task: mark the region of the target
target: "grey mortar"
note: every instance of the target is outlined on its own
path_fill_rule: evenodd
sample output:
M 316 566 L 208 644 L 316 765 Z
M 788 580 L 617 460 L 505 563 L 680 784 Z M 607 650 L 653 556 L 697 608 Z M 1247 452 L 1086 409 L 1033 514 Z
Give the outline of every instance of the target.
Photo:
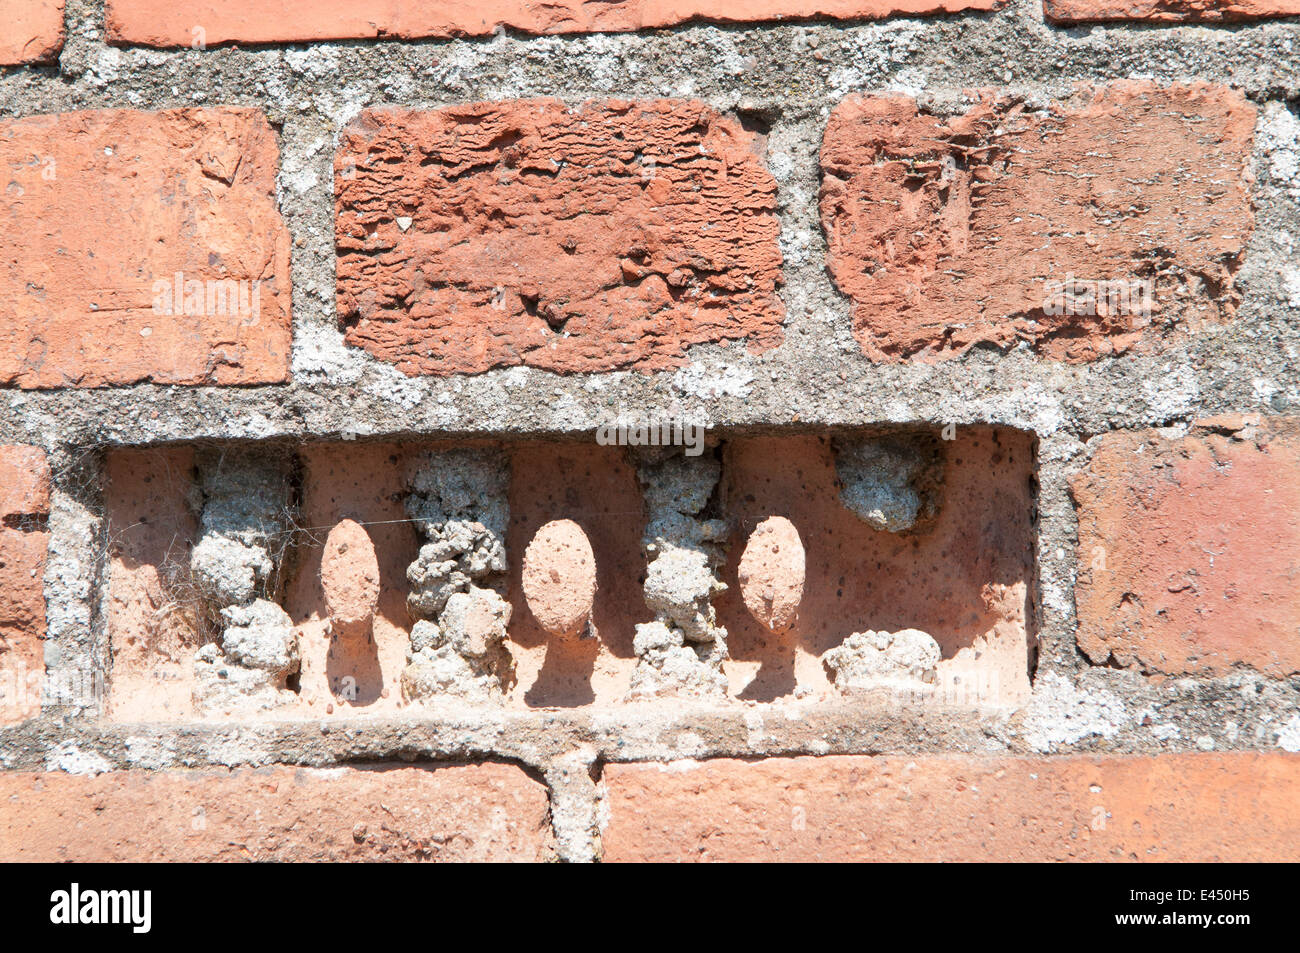
M 717 625 L 713 598 L 726 589 L 718 574 L 725 555 L 726 522 L 709 518 L 706 512 L 723 472 L 714 446 L 704 456 L 687 455 L 682 448 L 640 449 L 634 456 L 648 519 L 641 544 L 647 563 L 644 587 L 646 603 L 655 616 L 653 621 L 635 626 L 634 649 L 638 661 L 628 697 L 691 695 L 702 698 L 723 698 L 727 682 L 721 663 L 728 657 L 726 629 Z
M 1074 645 L 1073 556 L 1077 529 L 1066 481 L 1086 463 L 1092 438 L 1118 428 L 1171 426 L 1221 412 L 1300 413 L 1300 182 L 1295 101 L 1300 98 L 1300 23 L 1285 21 L 1226 27 L 1046 26 L 1037 0 L 1018 0 L 999 13 L 865 24 L 768 24 L 751 27 L 696 26 L 635 34 L 413 42 L 358 42 L 199 51 L 117 50 L 104 44 L 102 0 L 67 0 L 68 39 L 59 67 L 0 69 L 0 115 L 23 116 L 63 110 L 233 104 L 265 108 L 281 138 L 280 203 L 293 239 L 294 381 L 286 386 L 222 388 L 145 385 L 111 390 L 0 391 L 0 441 L 41 444 L 50 453 L 56 474 L 46 586 L 50 617 L 46 656 L 50 674 L 106 670 L 110 663 L 103 625 L 104 518 L 97 490 L 103 447 L 213 439 L 551 435 L 586 439 L 620 407 L 676 412 L 711 426 L 717 435 L 879 424 L 996 424 L 1038 435 L 1038 665 L 1033 702 L 1019 712 L 822 706 L 794 718 L 771 706 L 747 704 L 697 712 L 646 710 L 431 713 L 399 719 L 175 725 L 101 724 L 96 706 L 50 708 L 35 720 L 0 729 L 0 767 L 38 770 L 71 764 L 140 767 L 415 760 L 516 760 L 542 771 L 550 786 L 554 824 L 570 860 L 589 856 L 572 826 L 594 825 L 596 790 L 560 781 L 559 764 L 708 757 L 941 751 L 1134 753 L 1295 747 L 1300 681 L 1253 674 L 1155 683 L 1128 672 L 1085 665 Z M 696 347 L 683 371 L 567 376 L 514 368 L 473 377 L 412 380 L 357 351 L 344 351 L 333 310 L 332 159 L 338 129 L 364 106 L 432 107 L 479 99 L 555 96 L 563 100 L 687 96 L 767 122 L 767 161 L 778 181 L 785 269 L 786 343 L 752 356 L 741 345 Z M 985 349 L 933 366 L 874 365 L 861 356 L 850 334 L 849 306 L 827 277 L 817 209 L 819 142 L 829 110 L 847 93 L 904 89 L 938 111 L 958 108 L 965 88 L 1003 87 L 1037 102 L 1065 94 L 1074 83 L 1139 77 L 1168 82 L 1203 79 L 1237 87 L 1262 110 L 1255 153 L 1256 226 L 1237 282 L 1244 295 L 1236 320 L 1152 355 L 1126 355 L 1077 366 L 1042 360 L 1022 346 L 1000 354 Z
M 407 666 L 401 677 L 403 697 L 409 700 L 433 699 L 449 694 L 487 704 L 499 703 L 512 672 L 510 655 L 504 644 L 512 609 L 505 597 L 506 533 L 509 517 L 509 460 L 503 452 L 478 448 L 459 448 L 422 453 L 413 462 L 405 507 L 424 540 L 416 559 L 408 568 L 408 609 L 416 622 L 411 631 Z M 475 607 L 481 607 L 493 621 L 489 632 L 471 631 L 471 616 L 480 616 Z

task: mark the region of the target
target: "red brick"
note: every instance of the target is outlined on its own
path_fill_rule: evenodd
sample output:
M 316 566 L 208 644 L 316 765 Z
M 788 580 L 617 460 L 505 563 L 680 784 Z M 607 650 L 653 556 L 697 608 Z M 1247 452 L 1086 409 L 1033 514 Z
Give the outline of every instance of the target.
M 3 17 L 0 21 L 0 65 L 15 65 L 50 62 L 56 60 L 64 42 L 64 0 L 5 0 Z
M 9 521 L 16 517 L 48 515 L 50 496 L 50 472 L 44 451 L 38 447 L 23 445 L 0 445 L 0 521 Z
M 1238 92 L 1202 83 L 1161 89 L 1144 82 L 1121 82 L 1099 90 L 1080 89 L 1074 98 L 1039 111 L 989 92 L 964 115 L 946 119 L 922 113 L 910 97 L 852 96 L 835 109 L 823 138 L 821 214 L 828 239 L 828 266 L 838 287 L 852 299 L 854 333 L 867 356 L 882 361 L 947 358 L 985 341 L 1004 348 L 1025 340 L 1050 357 L 1081 361 L 1125 350 L 1169 324 L 1188 329 L 1232 317 L 1238 298 L 1232 283 L 1253 224 L 1247 185 L 1256 109 Z M 1155 280 L 1151 321 L 1136 313 L 1050 314 L 1050 284 L 1072 279 L 1091 282 Z
M 46 629 L 44 590 L 44 574 L 48 534 L 39 518 L 49 513 L 50 474 L 44 452 L 35 446 L 9 445 L 0 447 L 0 724 L 11 723 L 39 713 L 39 688 L 44 669 L 43 641 Z
M 533 34 L 636 31 L 698 21 L 727 23 L 820 18 L 873 20 L 893 16 L 998 9 L 1005 0 L 607 0 L 598 4 L 580 0 L 483 0 L 470 4 L 416 3 L 375 3 L 369 0 L 107 0 L 107 23 L 110 42 L 166 47 L 235 42 L 255 43 L 379 37 L 400 39 L 487 35 L 502 27 Z
M 8 183 L 0 197 L 0 383 L 32 388 L 126 384 L 146 381 L 177 384 L 243 384 L 282 381 L 287 377 L 290 340 L 289 238 L 274 201 L 279 151 L 274 134 L 260 110 L 221 108 L 144 112 L 125 110 L 78 112 L 0 121 L 0 168 Z M 195 315 L 157 313 L 169 305 L 158 292 L 179 274 L 214 295 L 190 300 Z M 214 292 L 238 289 L 243 281 L 245 309 L 218 298 Z
M 1171 438 L 1154 431 L 1114 433 L 1102 437 L 1087 467 L 1071 481 L 1078 508 L 1079 544 L 1076 596 L 1079 646 L 1095 663 L 1111 662 L 1153 673 L 1222 673 L 1241 663 L 1273 676 L 1300 673 L 1300 427 L 1300 420 L 1236 418 L 1206 422 L 1185 437 Z
M 1295 0 L 1173 0 L 1050 0 L 1044 0 L 1044 14 L 1049 22 L 1067 24 L 1128 20 L 1169 23 L 1186 22 L 1239 22 L 1257 19 L 1300 15 L 1300 3 Z
M 336 160 L 338 303 L 348 341 L 412 374 L 470 373 L 520 364 L 560 371 L 585 372 L 624 368 L 655 369 L 678 365 L 690 344 L 747 338 L 755 349 L 781 340 L 779 223 L 774 214 L 776 185 L 758 157 L 758 141 L 736 122 L 695 101 L 599 102 L 570 111 L 554 99 L 458 106 L 430 112 L 368 111 L 344 131 Z
M 229 771 L 112 772 L 93 777 L 53 773 L 0 773 L 0 861 L 314 861 L 365 860 L 542 861 L 554 858 L 546 788 L 514 766 L 491 764 L 474 766 L 305 769 L 283 767 Z
M 0 527 L 0 631 L 15 629 L 43 638 L 44 628 L 43 574 L 48 533 L 42 531 L 29 531 Z
M 1112 861 L 1300 860 L 1300 756 L 1281 753 L 1192 753 L 1142 757 L 1063 756 L 1030 758 L 928 755 L 772 758 L 758 762 L 718 760 L 686 765 L 608 765 L 604 772 L 608 823 L 601 837 L 606 861 Z

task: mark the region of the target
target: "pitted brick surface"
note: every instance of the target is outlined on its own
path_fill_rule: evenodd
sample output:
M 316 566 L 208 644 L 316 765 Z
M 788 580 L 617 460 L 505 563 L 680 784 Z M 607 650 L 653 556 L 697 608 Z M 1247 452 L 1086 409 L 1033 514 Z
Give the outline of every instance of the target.
M 572 111 L 552 100 L 464 105 L 431 112 L 368 111 L 344 132 L 336 162 L 339 313 L 347 325 L 346 340 L 412 374 L 472 373 L 519 364 L 565 372 L 663 368 L 680 364 L 690 344 L 746 338 L 757 348 L 781 341 L 780 264 L 774 181 L 756 154 L 756 140 L 737 123 L 694 101 L 596 102 Z
M 1004 5 L 1002 0 L 603 0 L 597 4 L 584 0 L 482 0 L 457 3 L 433 3 L 408 0 L 378 4 L 368 0 L 117 0 L 107 0 L 108 33 L 113 41 L 154 46 L 190 46 L 196 39 L 195 27 L 201 27 L 204 43 L 300 41 L 352 38 L 411 38 L 489 35 L 502 28 L 535 34 L 621 32 L 658 28 L 695 21 L 736 23 L 819 18 L 875 20 L 887 17 L 992 10 Z
M 1028 758 L 962 756 L 878 757 L 805 757 L 747 762 L 725 759 L 669 765 L 610 764 L 604 774 L 609 819 L 602 837 L 605 861 L 789 861 L 1043 862 L 1048 861 L 1241 861 L 1296 858 L 1300 818 L 1293 806 L 1300 789 L 1300 755 L 1244 753 L 1170 754 L 1158 758 L 1099 756 Z
M 1216 23 L 1233 23 L 1268 18 L 1300 15 L 1300 4 L 1292 0 L 1136 0 L 1044 0 L 1044 15 L 1049 22 L 1064 24 L 1130 20 L 1164 23 L 1193 22 Z
M 1232 285 L 1254 222 L 1246 188 L 1256 109 L 1237 91 L 1205 84 L 1158 88 L 1148 83 L 1126 80 L 1035 112 L 1019 101 L 988 95 L 964 114 L 946 120 L 920 112 L 914 100 L 899 96 L 852 96 L 835 109 L 823 140 L 821 214 L 829 245 L 827 262 L 837 286 L 854 301 L 854 333 L 865 353 L 874 360 L 945 359 L 986 341 L 1004 348 L 1024 340 L 1049 357 L 1083 361 L 1124 351 L 1176 324 L 1192 328 L 1233 317 L 1239 296 Z M 1047 314 L 1052 282 L 1155 281 L 1151 316 L 1099 307 L 1097 314 Z

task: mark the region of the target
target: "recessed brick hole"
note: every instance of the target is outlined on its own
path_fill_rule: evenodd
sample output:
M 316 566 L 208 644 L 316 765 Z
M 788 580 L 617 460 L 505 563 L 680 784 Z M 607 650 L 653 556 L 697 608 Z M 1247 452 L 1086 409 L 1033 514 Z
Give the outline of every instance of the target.
M 943 700 L 972 705 L 1013 703 L 1027 696 L 1034 647 L 1035 445 L 1031 433 L 973 426 L 946 440 L 927 430 L 894 429 L 712 438 L 698 458 L 671 448 L 629 448 L 578 441 L 419 443 L 314 443 L 288 453 L 282 446 L 116 450 L 108 454 L 105 496 L 109 525 L 110 716 L 122 720 L 247 716 L 273 709 L 279 718 L 481 705 L 523 708 L 782 700 Z M 248 506 L 214 514 L 213 460 L 241 487 Z M 231 553 L 229 565 L 194 558 L 195 547 L 218 531 Z M 282 582 L 234 571 L 268 553 Z M 262 521 L 260 535 L 243 526 L 284 490 L 283 511 Z M 253 590 L 218 594 L 200 576 L 249 581 Z M 531 588 L 524 585 L 524 554 L 530 558 Z M 295 664 L 276 667 L 282 648 Z
M 724 503 L 736 539 L 743 540 L 761 521 L 774 514 L 785 516 L 797 527 L 807 554 L 806 577 L 798 621 L 790 631 L 777 635 L 765 630 L 743 606 L 737 577 L 740 549 L 732 545 L 724 577 L 729 589 L 718 600 L 720 620 L 730 634 L 730 685 L 737 697 L 761 701 L 829 689 L 831 674 L 822 660 L 853 632 L 919 630 L 936 641 L 941 657 L 933 678 L 959 697 L 1015 700 L 1029 689 L 1029 653 L 1035 641 L 1032 583 L 1034 568 L 1035 447 L 1033 435 L 1009 429 L 971 428 L 958 430 L 954 441 L 939 441 L 930 432 L 884 434 L 886 442 L 944 455 L 942 487 L 923 487 L 918 525 L 898 532 L 879 529 L 844 506 L 845 487 L 836 466 L 836 445 L 850 435 L 740 438 L 728 442 L 724 460 Z M 939 501 L 924 498 L 929 492 L 942 493 Z

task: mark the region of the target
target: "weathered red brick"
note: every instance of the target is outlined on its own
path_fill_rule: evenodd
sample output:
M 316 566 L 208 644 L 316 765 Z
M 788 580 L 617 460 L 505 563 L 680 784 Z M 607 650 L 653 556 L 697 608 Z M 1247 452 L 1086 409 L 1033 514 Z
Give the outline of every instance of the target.
M 32 716 L 39 711 L 39 688 L 44 669 L 43 644 L 46 628 L 43 577 L 49 536 L 41 517 L 48 515 L 50 504 L 50 472 L 44 452 L 38 447 L 22 445 L 4 445 L 0 447 L 0 725 Z
M 0 773 L 0 861 L 317 861 L 362 860 L 540 861 L 554 859 L 546 788 L 513 765 L 488 764 L 472 766 L 299 769 L 283 767 L 226 771 L 111 772 L 92 777 L 53 773 Z
M 676 765 L 614 764 L 604 770 L 608 819 L 602 838 L 606 861 L 1077 861 L 1300 860 L 1300 756 L 1280 753 L 1192 753 L 1146 757 L 842 756 L 777 758 L 756 762 L 721 760 Z
M 1171 23 L 1176 22 L 1239 22 L 1265 18 L 1300 16 L 1300 3 L 1295 0 L 1044 0 L 1044 14 L 1050 23 L 1068 24 L 1128 20 Z
M 3 16 L 0 20 L 0 65 L 15 65 L 50 62 L 57 58 L 64 41 L 64 0 L 5 0 Z
M 918 15 L 1001 8 L 1006 0 L 607 0 L 598 4 L 579 0 L 478 0 L 474 4 L 412 3 L 377 4 L 369 0 L 107 0 L 107 24 L 110 41 L 163 47 L 236 42 L 255 43 L 379 37 L 400 39 L 487 35 L 502 27 L 533 34 L 636 31 L 696 21 L 732 23 L 819 18 L 875 20 L 897 15 Z
M 952 357 L 983 341 L 1004 347 L 1026 340 L 1051 357 L 1084 360 L 1129 349 L 1141 339 L 1232 317 L 1238 297 L 1232 283 L 1254 221 L 1247 191 L 1255 108 L 1237 91 L 1201 83 L 1160 89 L 1147 82 L 1121 82 L 1039 110 L 989 92 L 965 114 L 948 119 L 922 113 L 912 99 L 899 96 L 854 96 L 836 107 L 823 138 L 821 215 L 828 239 L 828 266 L 838 287 L 852 299 L 854 332 L 864 352 L 877 361 Z M 1154 301 L 1149 316 L 1104 302 L 1095 315 L 1055 314 L 1053 283 L 1154 280 Z
M 1070 484 L 1078 507 L 1079 543 L 1076 595 L 1079 645 L 1095 663 L 1112 662 L 1154 673 L 1222 673 L 1241 663 L 1273 676 L 1300 673 L 1300 426 L 1300 420 L 1239 417 L 1204 422 L 1185 437 L 1167 437 L 1157 431 L 1119 432 L 1102 436 L 1087 467 Z
M 23 445 L 0 445 L 0 521 L 9 521 L 19 517 L 48 515 L 50 498 L 50 472 L 44 451 L 38 447 Z
M 695 101 L 599 102 L 571 111 L 554 99 L 458 106 L 430 112 L 368 111 L 344 131 L 336 161 L 338 310 L 348 326 L 345 339 L 412 374 L 476 373 L 495 367 L 524 364 L 559 371 L 591 372 L 621 368 L 657 369 L 681 363 L 687 345 L 748 337 L 755 348 L 779 343 L 783 310 L 775 291 L 781 275 L 774 181 L 756 154 L 756 140 L 736 122 Z
M 19 722 L 40 712 L 40 685 L 45 669 L 45 549 L 49 544 L 48 534 L 41 530 L 26 531 L 0 526 L 0 724 Z
M 0 121 L 0 168 L 9 184 L 0 194 L 0 383 L 30 388 L 127 384 L 145 381 L 180 384 L 242 384 L 281 381 L 287 377 L 290 342 L 289 236 L 275 204 L 278 145 L 264 114 L 250 108 L 176 109 L 157 113 L 122 110 L 78 112 Z M 162 292 L 175 286 L 178 273 L 187 284 L 179 310 Z

